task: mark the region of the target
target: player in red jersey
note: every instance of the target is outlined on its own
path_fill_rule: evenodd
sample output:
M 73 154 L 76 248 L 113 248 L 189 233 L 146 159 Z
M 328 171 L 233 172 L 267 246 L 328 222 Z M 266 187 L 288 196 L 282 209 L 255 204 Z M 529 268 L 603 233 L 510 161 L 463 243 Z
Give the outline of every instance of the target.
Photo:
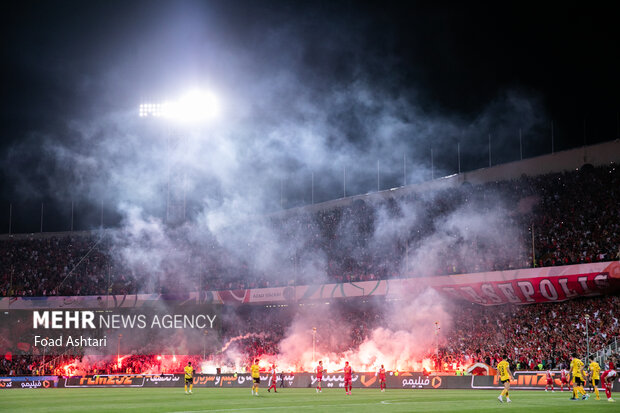
M 570 388 L 568 371 L 564 368 L 561 371 L 561 391 L 563 391 L 564 384 L 565 386 L 566 384 L 567 388 Z
M 346 394 L 349 395 L 351 394 L 352 386 L 352 369 L 347 360 L 343 369 L 344 373 L 344 385 Z
M 554 392 L 553 377 L 551 370 L 547 370 L 546 373 L 546 381 L 545 392 L 549 391 L 548 390 L 548 387 L 551 386 L 551 391 Z
M 271 381 L 271 385 L 268 389 L 268 391 L 269 393 L 271 388 L 275 389 L 274 390 L 274 393 L 277 392 L 276 387 L 277 380 L 277 376 L 276 365 L 274 364 L 273 363 L 271 371 L 272 375 Z
M 378 372 L 379 380 L 381 391 L 382 392 L 384 392 L 386 387 L 386 372 L 383 364 L 381 367 Z
M 317 383 L 316 392 L 321 394 L 322 390 L 322 381 L 323 373 L 325 370 L 323 368 L 322 361 L 318 361 L 320 362 L 316 368 L 316 375 Z
M 609 362 L 608 370 L 604 371 L 601 375 L 601 382 L 606 394 L 608 402 L 616 402 L 611 396 L 611 391 L 614 381 L 617 377 L 617 373 L 615 369 L 615 361 L 613 357 L 612 357 Z

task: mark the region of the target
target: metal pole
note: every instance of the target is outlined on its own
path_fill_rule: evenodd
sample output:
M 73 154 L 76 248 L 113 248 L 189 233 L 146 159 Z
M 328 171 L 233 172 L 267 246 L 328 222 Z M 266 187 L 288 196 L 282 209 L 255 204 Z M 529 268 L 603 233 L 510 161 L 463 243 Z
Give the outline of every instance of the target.
M 187 193 L 187 171 L 184 165 L 183 167 L 183 207 L 182 222 L 185 223 L 186 215 Z M 189 138 L 187 134 L 185 134 L 182 140 L 181 156 L 184 158 L 187 152 Z
M 381 161 L 377 160 L 377 192 L 381 191 L 380 190 L 380 162 Z
M 535 247 L 535 239 L 534 230 L 534 226 L 533 222 L 531 226 L 532 238 L 532 267 L 535 268 L 536 266 Z
M 187 174 L 184 168 L 183 175 L 183 213 L 182 218 L 184 223 L 185 222 L 186 216 L 186 206 L 187 200 L 186 202 L 187 194 Z
M 314 174 L 312 171 L 311 176 L 311 203 L 314 204 Z
M 165 219 L 166 224 L 170 223 L 170 197 L 171 175 L 171 165 L 170 154 L 172 150 L 172 146 L 171 142 L 172 138 L 169 130 L 168 135 L 166 142 L 167 148 L 167 153 L 168 155 L 166 160 L 167 172 L 167 182 L 166 205 L 166 221 Z
M 313 364 L 315 361 L 316 343 L 316 334 L 317 328 L 315 327 L 313 327 L 313 345 L 312 356 Z
M 409 240 L 407 240 L 406 247 L 406 273 L 408 274 L 410 270 L 409 261 Z
M 294 278 L 294 282 L 295 290 L 298 284 L 299 272 L 299 264 L 298 266 L 299 259 L 297 251 L 296 254 L 296 260 L 297 266 L 295 269 L 294 274 L 295 280 Z
M 120 343 L 122 335 L 123 334 L 119 334 L 118 337 L 117 355 L 117 365 L 120 370 Z
M 587 347 L 587 351 L 586 360 L 589 360 L 589 334 L 588 327 L 589 315 L 587 314 L 585 315 L 586 325 L 586 335 Z
M 209 331 L 205 329 L 204 332 L 203 350 L 203 360 L 206 360 L 206 344 L 208 332 Z
M 439 326 L 439 322 L 435 322 L 435 327 L 436 345 L 436 354 L 438 358 L 439 356 L 439 342 L 438 335 L 440 327 Z
M 295 282 L 296 284 L 299 274 L 299 256 L 298 252 L 296 252 L 294 258 L 294 268 Z
M 489 167 L 493 166 L 492 165 L 491 150 L 491 134 L 488 135 L 489 141 L 488 147 L 489 157 Z

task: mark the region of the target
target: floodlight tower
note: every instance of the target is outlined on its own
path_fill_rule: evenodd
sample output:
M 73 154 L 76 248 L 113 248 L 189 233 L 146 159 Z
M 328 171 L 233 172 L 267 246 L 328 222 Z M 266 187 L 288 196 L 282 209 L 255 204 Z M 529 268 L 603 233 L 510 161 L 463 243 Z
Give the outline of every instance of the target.
M 162 118 L 165 122 L 167 133 L 167 143 L 166 152 L 168 156 L 167 169 L 166 212 L 166 223 L 173 225 L 184 223 L 186 216 L 187 176 L 183 160 L 186 150 L 187 134 L 191 131 L 180 128 L 183 126 L 191 128 L 217 117 L 218 111 L 218 104 L 214 94 L 198 90 L 194 90 L 173 101 L 166 101 L 158 103 L 144 103 L 139 105 L 139 118 Z

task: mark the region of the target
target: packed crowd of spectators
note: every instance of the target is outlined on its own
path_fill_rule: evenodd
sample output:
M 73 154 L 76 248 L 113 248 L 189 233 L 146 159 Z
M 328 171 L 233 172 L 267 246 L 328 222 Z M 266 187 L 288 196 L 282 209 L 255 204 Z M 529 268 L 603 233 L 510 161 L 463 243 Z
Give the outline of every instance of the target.
M 534 218 L 537 255 L 537 265 L 542 266 L 562 265 L 620 259 L 620 208 L 617 201 L 620 195 L 620 169 L 613 165 L 608 167 L 587 169 L 585 171 L 562 174 L 555 174 L 535 179 L 539 181 L 537 193 L 540 197 L 540 202 L 535 209 Z M 544 179 L 545 184 L 539 184 Z
M 457 313 L 453 327 L 440 350 L 440 354 L 451 362 L 468 365 L 473 361 L 494 365 L 501 360 L 502 354 L 506 354 L 513 362 L 516 369 L 535 370 L 540 364 L 545 368 L 557 369 L 567 367 L 573 353 L 584 355 L 589 351 L 593 353 L 619 338 L 620 325 L 617 310 L 620 306 L 620 296 L 604 296 L 606 297 L 577 299 L 555 304 L 536 304 L 524 306 L 509 306 L 487 307 L 471 305 Z M 590 316 L 586 332 L 586 314 Z
M 65 355 L 44 357 L 40 355 L 4 357 L 0 362 L 0 376 L 42 376 L 46 375 L 63 376 L 94 374 L 164 374 L 181 373 L 188 360 L 198 367 L 203 356 L 147 355 L 130 355 L 119 357 L 69 356 Z
M 203 237 L 198 241 L 184 234 L 171 235 L 173 246 L 162 251 L 155 257 L 144 252 L 157 246 L 147 244 L 130 259 L 119 252 L 119 231 L 112 230 L 101 233 L 69 233 L 65 236 L 36 235 L 0 239 L 0 296 L 98 295 L 102 294 L 163 293 L 268 287 L 323 282 L 345 282 L 425 275 L 452 274 L 616 260 L 620 251 L 620 209 L 616 201 L 620 195 L 620 169 L 612 165 L 603 167 L 531 177 L 523 175 L 520 179 L 436 190 L 429 193 L 410 193 L 387 198 L 369 196 L 342 206 L 327 206 L 314 212 L 303 208 L 267 218 L 269 236 L 273 238 L 278 257 L 269 267 L 261 266 L 221 245 L 215 237 Z M 261 238 L 252 237 L 245 249 L 260 251 Z M 136 240 L 120 241 L 126 247 Z M 157 261 L 157 271 L 153 270 L 153 261 Z
M 380 300 L 371 302 L 355 299 L 336 301 L 329 305 L 321 304 L 300 306 L 240 306 L 226 311 L 220 332 L 219 348 L 211 346 L 205 354 L 186 356 L 166 356 L 134 352 L 122 357 L 120 364 L 115 356 L 97 359 L 65 356 L 55 356 L 39 353 L 33 356 L 15 354 L 7 355 L 0 360 L 0 375 L 47 375 L 141 373 L 178 373 L 189 359 L 198 367 L 205 360 L 242 371 L 256 358 L 278 360 L 281 353 L 296 347 L 312 348 L 312 327 L 316 327 L 315 340 L 317 354 L 349 354 L 371 337 L 374 329 L 389 328 L 389 312 L 377 310 L 388 306 Z M 556 370 L 567 367 L 574 352 L 584 359 L 587 353 L 593 354 L 620 339 L 620 321 L 616 310 L 620 307 L 620 295 L 573 299 L 559 303 L 549 303 L 518 306 L 507 305 L 486 307 L 474 304 L 450 303 L 451 325 L 440 338 L 439 347 L 434 344 L 419 354 L 419 361 L 431 359 L 432 371 L 451 371 L 462 370 L 478 362 L 494 367 L 505 353 L 509 357 L 513 370 Z M 294 343 L 286 342 L 293 334 L 297 334 Z M 586 331 L 586 314 L 590 317 Z M 387 343 L 376 343 L 379 349 Z
M 530 370 L 567 368 L 574 352 L 585 358 L 588 352 L 592 354 L 604 348 L 615 340 L 620 340 L 620 317 L 616 311 L 620 306 L 620 295 L 581 298 L 558 303 L 545 303 L 525 305 L 482 306 L 475 304 L 453 303 L 449 310 L 452 317 L 452 325 L 441 339 L 439 348 L 433 346 L 418 360 L 431 359 L 434 371 L 451 371 L 463 369 L 477 362 L 495 366 L 504 354 L 510 358 L 513 370 Z M 301 310 L 289 307 L 282 309 L 246 310 L 251 316 L 244 320 L 240 330 L 226 332 L 245 337 L 243 341 L 243 352 L 249 360 L 266 355 L 277 356 L 281 341 L 291 330 L 286 326 L 311 318 L 313 323 L 304 325 L 304 330 L 310 332 L 310 325 L 317 327 L 316 344 L 319 352 L 340 354 L 356 349 L 371 336 L 374 329 L 391 327 L 386 319 L 390 315 L 376 307 L 385 307 L 385 303 L 351 300 L 332 304 L 329 314 L 325 314 L 323 309 L 312 306 Z M 589 317 L 588 326 L 586 331 L 586 313 Z M 386 343 L 377 343 L 379 348 Z M 273 332 L 265 335 L 260 333 Z
M 154 274 L 147 255 L 141 259 L 128 259 L 119 254 L 119 234 L 117 230 L 59 235 L 38 234 L 27 237 L 10 237 L 0 240 L 0 297 L 164 293 L 254 288 L 326 282 L 345 282 L 425 275 L 451 274 L 620 260 L 620 170 L 615 165 L 495 182 L 383 198 L 375 195 L 314 210 L 304 208 L 266 218 L 270 234 L 283 247 L 274 271 L 258 266 L 220 244 L 215 237 L 202 237 L 199 242 L 183 234 L 170 235 L 174 247 L 158 258 L 158 272 Z M 467 304 L 454 309 L 452 326 L 438 348 L 429 349 L 424 357 L 431 360 L 435 370 L 455 370 L 479 361 L 494 366 L 504 352 L 508 354 L 514 369 L 565 368 L 573 351 L 581 355 L 598 350 L 618 338 L 620 297 L 614 296 L 575 299 L 561 303 L 487 307 Z M 278 356 L 284 340 L 306 314 L 316 329 L 316 348 L 338 354 L 357 348 L 377 326 L 385 326 L 384 312 L 376 311 L 374 304 L 353 300 L 331 305 L 329 314 L 315 307 L 260 307 L 242 306 L 225 315 L 221 333 L 222 345 L 230 344 L 245 363 L 255 357 Z M 126 357 L 121 364 L 112 357 L 93 364 L 81 358 L 7 353 L 0 361 L 0 374 L 21 375 L 148 372 L 177 372 L 189 358 L 170 359 L 151 354 L 147 348 Z M 585 313 L 591 317 L 586 331 Z M 190 356 L 198 363 L 202 356 Z
M 100 243 L 97 236 L 89 234 L 69 235 L 60 237 L 37 237 L 8 239 L 0 241 L 0 296 L 36 296 L 71 295 L 96 295 L 109 293 L 123 294 L 135 292 L 137 288 L 136 279 L 117 269 L 108 252 L 109 240 Z

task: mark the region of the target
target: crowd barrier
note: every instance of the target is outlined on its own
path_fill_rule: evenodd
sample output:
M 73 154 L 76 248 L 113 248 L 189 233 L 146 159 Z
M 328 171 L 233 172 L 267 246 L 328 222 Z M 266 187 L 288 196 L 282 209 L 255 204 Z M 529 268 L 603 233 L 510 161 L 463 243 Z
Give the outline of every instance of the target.
M 0 389 L 69 388 L 119 388 L 156 387 L 184 387 L 184 378 L 183 374 L 164 374 L 160 375 L 144 374 L 124 374 L 122 375 L 96 375 L 61 377 L 55 376 L 0 377 Z M 417 372 L 389 372 L 386 378 L 387 389 L 499 389 L 504 388 L 496 376 L 467 376 L 429 375 Z M 194 375 L 194 388 L 238 388 L 251 387 L 252 379 L 249 374 L 222 374 L 218 375 L 198 374 Z M 544 372 L 527 371 L 515 373 L 510 387 L 515 390 L 527 390 L 544 389 L 546 385 L 546 376 Z M 314 388 L 317 384 L 316 374 L 308 373 L 286 373 L 277 375 L 277 388 Z M 375 373 L 353 373 L 352 384 L 354 388 L 379 388 L 379 380 Z M 322 388 L 344 388 L 344 374 L 339 373 L 323 375 Z M 261 374 L 261 388 L 266 388 L 272 385 L 272 374 Z M 559 372 L 554 372 L 554 385 L 559 388 L 561 384 Z

